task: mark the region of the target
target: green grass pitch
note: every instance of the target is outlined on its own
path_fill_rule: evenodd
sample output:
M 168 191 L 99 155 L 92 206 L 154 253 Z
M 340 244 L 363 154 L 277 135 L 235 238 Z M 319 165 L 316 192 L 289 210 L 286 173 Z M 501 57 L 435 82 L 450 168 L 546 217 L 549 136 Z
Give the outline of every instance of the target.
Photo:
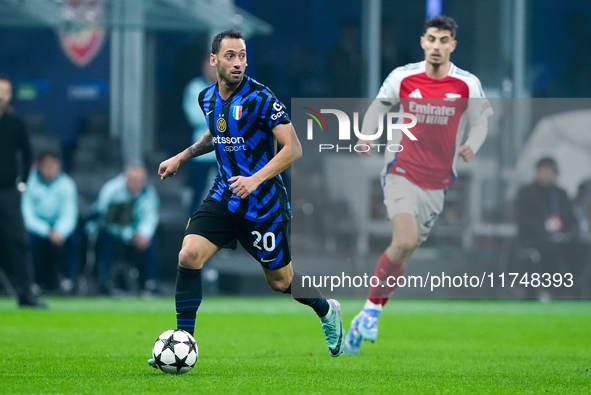
M 311 310 L 286 297 L 268 298 L 212 298 L 204 299 L 198 318 L 196 338 L 199 348 L 199 359 L 194 369 L 183 376 L 170 376 L 147 366 L 153 342 L 162 331 L 176 327 L 173 298 L 139 299 L 73 299 L 50 298 L 51 309 L 44 311 L 18 310 L 13 299 L 0 298 L 0 393 L 13 394 L 46 393 L 75 394 L 220 393 L 577 393 L 591 393 L 591 301 L 555 301 L 545 304 L 533 301 L 439 300 L 392 300 L 380 318 L 380 336 L 375 344 L 365 342 L 359 355 L 331 358 L 326 351 L 319 322 Z M 357 299 L 341 299 L 346 327 L 363 302 Z

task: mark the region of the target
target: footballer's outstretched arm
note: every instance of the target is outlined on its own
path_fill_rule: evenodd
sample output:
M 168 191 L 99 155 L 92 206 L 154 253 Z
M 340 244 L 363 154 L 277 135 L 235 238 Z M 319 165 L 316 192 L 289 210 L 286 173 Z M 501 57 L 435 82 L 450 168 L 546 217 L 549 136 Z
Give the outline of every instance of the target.
M 473 160 L 476 154 L 484 142 L 486 138 L 488 130 L 488 122 L 486 117 L 481 117 L 472 125 L 471 125 L 468 133 L 468 137 L 465 143 L 458 148 L 457 154 L 461 156 L 465 162 L 469 162 Z
M 267 164 L 253 175 L 248 177 L 242 176 L 233 176 L 228 180 L 230 183 L 229 188 L 233 193 L 241 198 L 244 198 L 257 189 L 260 184 L 274 177 L 290 167 L 291 164 L 302 156 L 302 148 L 299 140 L 291 123 L 287 124 L 282 124 L 275 126 L 272 130 L 273 134 L 282 148 Z
M 180 153 L 162 162 L 159 167 L 158 173 L 163 181 L 167 177 L 174 176 L 181 164 L 193 158 L 210 152 L 214 150 L 213 143 L 212 145 L 213 140 L 210 131 L 207 131 L 198 141 Z
M 373 135 L 378 128 L 381 119 L 380 114 L 383 115 L 388 112 L 393 105 L 391 102 L 383 99 L 375 99 L 367 110 L 363 120 L 361 134 L 364 135 Z M 366 145 L 371 149 L 366 151 L 359 150 L 358 152 L 363 155 L 371 155 L 370 151 L 374 146 L 375 140 L 365 139 L 360 138 L 356 145 Z

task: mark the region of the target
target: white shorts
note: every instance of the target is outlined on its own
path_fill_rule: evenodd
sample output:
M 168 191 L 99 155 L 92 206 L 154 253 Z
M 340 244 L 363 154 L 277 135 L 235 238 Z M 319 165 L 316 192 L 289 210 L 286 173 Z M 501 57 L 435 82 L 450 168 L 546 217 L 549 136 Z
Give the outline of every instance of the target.
M 437 218 L 443 209 L 445 192 L 444 190 L 431 190 L 423 189 L 414 184 L 404 177 L 392 174 L 387 174 L 384 179 L 383 191 L 384 195 L 384 203 L 387 209 L 388 217 L 391 220 L 396 214 L 403 213 L 408 213 L 414 215 L 417 221 L 418 239 L 418 245 L 426 241 L 433 226 Z

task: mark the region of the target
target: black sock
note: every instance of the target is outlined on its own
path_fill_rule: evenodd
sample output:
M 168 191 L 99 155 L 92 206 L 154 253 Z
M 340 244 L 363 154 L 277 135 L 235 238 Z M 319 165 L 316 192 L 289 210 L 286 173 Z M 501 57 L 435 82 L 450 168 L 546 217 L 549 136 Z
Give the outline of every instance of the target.
M 298 272 L 294 272 L 291 285 L 282 293 L 291 294 L 294 299 L 300 303 L 310 306 L 316 313 L 320 317 L 324 317 L 329 312 L 330 306 L 329 304 L 318 288 L 314 287 L 302 287 L 302 274 Z
M 177 328 L 184 330 L 192 334 L 194 333 L 195 321 L 198 309 L 202 300 L 202 269 L 189 269 L 178 266 L 177 272 L 175 298 L 177 317 Z

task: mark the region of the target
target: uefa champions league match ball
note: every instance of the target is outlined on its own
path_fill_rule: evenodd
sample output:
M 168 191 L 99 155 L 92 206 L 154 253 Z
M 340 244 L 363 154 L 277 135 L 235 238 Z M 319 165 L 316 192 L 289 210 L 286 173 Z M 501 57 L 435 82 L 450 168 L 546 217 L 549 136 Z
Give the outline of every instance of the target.
M 167 330 L 158 337 L 153 346 L 152 354 L 156 367 L 168 374 L 183 374 L 191 370 L 197 361 L 198 355 L 198 349 L 197 344 L 192 335 L 185 331 L 176 329 L 174 330 Z

